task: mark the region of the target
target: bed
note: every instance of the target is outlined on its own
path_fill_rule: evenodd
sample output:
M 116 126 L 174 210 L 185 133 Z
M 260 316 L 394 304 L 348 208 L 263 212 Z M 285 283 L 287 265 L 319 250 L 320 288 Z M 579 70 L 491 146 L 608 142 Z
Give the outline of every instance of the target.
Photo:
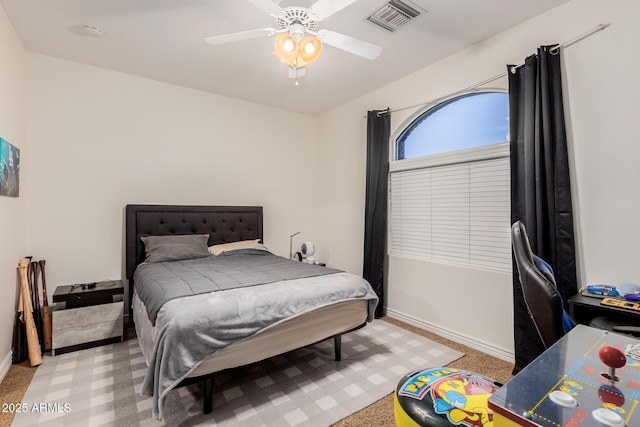
M 176 387 L 195 382 L 202 382 L 204 414 L 212 412 L 213 378 L 216 373 L 255 362 L 328 339 L 333 338 L 336 360 L 340 360 L 340 335 L 364 326 L 373 319 L 378 299 L 368 283 L 360 277 L 341 271 L 310 265 L 276 256 L 263 243 L 263 209 L 259 206 L 215 206 L 127 205 L 125 209 L 125 266 L 129 287 L 130 318 L 134 323 L 138 340 L 148 368 L 140 392 L 153 398 L 153 417 L 162 419 L 162 403 L 167 393 Z M 167 241 L 181 243 L 177 246 L 164 245 Z M 195 255 L 190 252 L 195 240 L 197 248 Z M 202 245 L 215 254 L 203 253 Z M 186 251 L 182 242 L 188 242 Z

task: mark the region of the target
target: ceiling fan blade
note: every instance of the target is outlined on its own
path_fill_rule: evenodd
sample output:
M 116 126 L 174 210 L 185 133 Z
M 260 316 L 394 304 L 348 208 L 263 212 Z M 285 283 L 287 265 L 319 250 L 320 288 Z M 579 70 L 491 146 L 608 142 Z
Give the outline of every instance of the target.
M 325 44 L 338 48 L 359 56 L 372 60 L 378 57 L 382 51 L 382 47 L 356 38 L 332 31 L 323 29 L 318 31 L 317 37 Z
M 279 5 L 275 4 L 272 0 L 248 0 L 257 7 L 263 10 L 269 14 L 275 16 L 281 15 L 283 9 Z
M 239 41 L 249 39 L 267 36 L 272 36 L 276 34 L 277 30 L 270 28 L 264 28 L 260 29 L 257 29 L 239 32 L 229 33 L 205 37 L 205 42 L 216 45 Z
M 325 19 L 335 13 L 343 9 L 356 1 L 357 0 L 317 0 L 308 10 L 320 20 Z

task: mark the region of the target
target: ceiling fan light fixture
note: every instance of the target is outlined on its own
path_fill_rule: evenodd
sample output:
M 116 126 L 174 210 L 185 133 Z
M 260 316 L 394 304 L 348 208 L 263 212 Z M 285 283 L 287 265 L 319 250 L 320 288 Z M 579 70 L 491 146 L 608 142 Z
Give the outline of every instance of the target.
M 297 37 L 289 33 L 280 33 L 276 38 L 274 42 L 274 54 L 285 63 L 291 67 L 298 68 L 302 67 L 316 60 L 320 55 L 322 48 L 322 42 L 316 37 L 308 36 L 298 42 Z
M 295 42 L 290 39 L 286 39 L 283 43 L 282 48 L 283 46 L 284 51 L 288 53 L 292 53 L 294 51 L 295 47 Z
M 298 42 L 295 37 L 287 33 L 282 33 L 275 37 L 274 46 L 275 50 L 274 54 L 282 60 L 287 63 L 295 60 L 298 56 L 299 50 L 299 46 Z
M 306 43 L 303 48 L 303 50 L 306 54 L 310 55 L 314 53 L 316 49 L 315 45 L 312 43 Z
M 308 64 L 316 60 L 319 56 L 322 50 L 322 42 L 316 37 L 307 37 L 301 41 L 300 46 L 300 58 L 307 64 Z

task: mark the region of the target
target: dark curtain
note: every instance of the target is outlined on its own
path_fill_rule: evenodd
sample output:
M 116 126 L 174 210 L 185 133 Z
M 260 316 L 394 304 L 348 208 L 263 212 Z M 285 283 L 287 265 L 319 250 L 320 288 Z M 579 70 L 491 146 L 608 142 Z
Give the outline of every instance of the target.
M 378 319 L 383 313 L 384 291 L 384 271 L 386 251 L 388 182 L 389 160 L 390 114 L 388 109 L 380 111 L 376 110 L 367 112 L 367 159 L 365 215 L 364 246 L 363 278 L 369 282 L 380 299 L 375 314 Z
M 577 290 L 573 218 L 568 155 L 563 105 L 560 49 L 551 50 L 554 46 L 541 46 L 536 54 L 526 58 L 524 65 L 519 67 L 508 66 L 509 84 L 509 102 L 511 174 L 511 215 L 512 223 L 520 219 L 525 225 L 533 252 L 552 266 L 559 291 L 565 303 Z M 514 326 L 515 358 L 514 374 L 518 372 L 545 350 L 526 309 L 515 263 L 513 271 Z

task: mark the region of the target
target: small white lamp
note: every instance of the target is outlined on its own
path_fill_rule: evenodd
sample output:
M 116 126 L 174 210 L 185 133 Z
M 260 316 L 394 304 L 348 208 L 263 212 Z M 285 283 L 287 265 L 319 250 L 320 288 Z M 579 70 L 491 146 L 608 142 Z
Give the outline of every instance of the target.
M 294 234 L 290 235 L 290 250 L 289 259 L 291 259 L 293 258 L 292 247 L 292 243 L 293 237 L 301 233 L 302 232 L 295 232 Z

